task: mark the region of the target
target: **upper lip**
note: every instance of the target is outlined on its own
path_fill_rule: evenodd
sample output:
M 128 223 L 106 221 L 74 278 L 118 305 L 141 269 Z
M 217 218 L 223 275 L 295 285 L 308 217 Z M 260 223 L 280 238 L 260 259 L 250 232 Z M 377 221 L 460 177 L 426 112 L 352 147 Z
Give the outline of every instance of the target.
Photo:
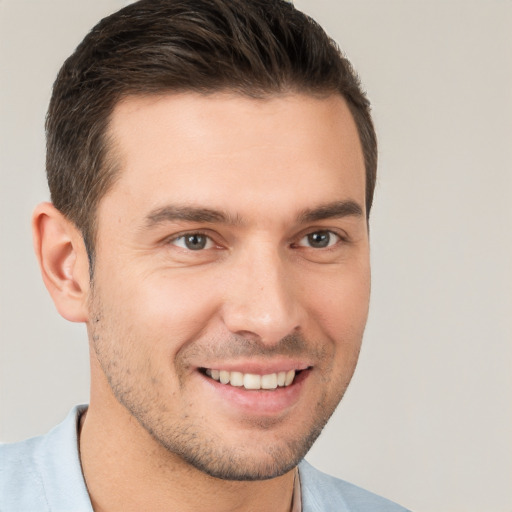
M 275 361 L 240 361 L 210 362 L 204 365 L 199 366 L 199 368 L 204 369 L 223 370 L 231 372 L 238 372 L 246 374 L 266 375 L 269 374 L 293 370 L 298 371 L 307 369 L 312 366 L 309 362 L 289 360 L 277 360 Z

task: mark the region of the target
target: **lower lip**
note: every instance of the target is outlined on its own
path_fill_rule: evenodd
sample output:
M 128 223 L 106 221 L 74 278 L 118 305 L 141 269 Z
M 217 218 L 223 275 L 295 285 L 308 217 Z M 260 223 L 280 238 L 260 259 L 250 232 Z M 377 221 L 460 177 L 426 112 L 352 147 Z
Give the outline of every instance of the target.
M 308 369 L 302 371 L 295 377 L 294 381 L 290 386 L 284 387 L 279 387 L 273 390 L 248 390 L 243 387 L 237 387 L 227 384 L 223 384 L 210 378 L 199 372 L 198 373 L 204 381 L 214 393 L 213 400 L 220 400 L 220 407 L 226 408 L 227 404 L 229 412 L 233 412 L 233 406 L 239 412 L 253 416 L 274 416 L 287 411 L 295 405 L 299 400 L 305 384 L 312 370 Z

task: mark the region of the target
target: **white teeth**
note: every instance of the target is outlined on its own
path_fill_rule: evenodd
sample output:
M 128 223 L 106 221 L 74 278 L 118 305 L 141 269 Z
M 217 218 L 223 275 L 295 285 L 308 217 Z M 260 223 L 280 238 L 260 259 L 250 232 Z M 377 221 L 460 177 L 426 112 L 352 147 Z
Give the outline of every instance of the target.
M 271 374 L 265 375 L 261 377 L 261 388 L 264 389 L 276 389 L 277 387 L 277 375 L 278 374 L 275 373 Z
M 291 370 L 287 372 L 285 380 L 285 386 L 289 386 L 293 381 L 295 376 L 295 371 L 293 370 Z
M 244 374 L 240 372 L 231 372 L 230 375 L 230 384 L 233 386 L 240 387 L 244 385 Z
M 262 378 L 260 375 L 250 374 L 245 374 L 243 378 L 243 384 L 246 389 L 261 389 L 261 382 Z
M 211 378 L 223 384 L 229 384 L 236 387 L 243 387 L 249 390 L 258 390 L 262 389 L 269 390 L 275 389 L 279 387 L 286 387 L 292 384 L 296 374 L 295 370 L 291 370 L 287 372 L 284 371 L 276 373 L 262 375 L 238 372 L 235 371 L 231 372 L 224 370 L 206 369 L 205 372 Z

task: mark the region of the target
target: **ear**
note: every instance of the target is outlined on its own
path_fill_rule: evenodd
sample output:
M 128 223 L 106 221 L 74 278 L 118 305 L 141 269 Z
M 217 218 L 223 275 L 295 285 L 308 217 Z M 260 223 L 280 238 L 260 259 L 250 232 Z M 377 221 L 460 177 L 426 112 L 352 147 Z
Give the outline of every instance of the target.
M 88 318 L 88 298 L 90 285 L 89 270 L 89 263 L 83 239 L 78 229 L 68 220 L 50 203 L 42 203 L 36 207 L 32 219 L 32 226 L 34 249 L 39 262 L 43 280 L 52 298 L 59 313 L 66 319 L 73 322 L 86 322 Z

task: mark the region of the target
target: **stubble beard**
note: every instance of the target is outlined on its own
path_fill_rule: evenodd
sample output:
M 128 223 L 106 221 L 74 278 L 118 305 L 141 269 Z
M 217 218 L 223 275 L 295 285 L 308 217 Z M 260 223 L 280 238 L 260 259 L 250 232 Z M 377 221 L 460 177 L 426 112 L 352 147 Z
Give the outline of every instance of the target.
M 299 418 L 304 424 L 304 432 L 292 438 L 281 436 L 278 441 L 258 446 L 260 456 L 256 457 L 244 446 L 231 446 L 213 430 L 208 428 L 208 419 L 198 422 L 183 411 L 178 419 L 166 402 L 173 397 L 159 395 L 157 384 L 162 378 L 152 365 L 149 355 L 133 362 L 130 356 L 130 346 L 136 346 L 137 340 L 130 337 L 130 328 L 119 333 L 119 326 L 109 321 L 99 299 L 91 294 L 90 308 L 93 320 L 88 326 L 91 345 L 116 399 L 171 457 L 177 456 L 192 467 L 214 478 L 232 481 L 249 481 L 270 479 L 283 475 L 293 469 L 304 457 L 320 434 L 342 398 L 353 374 L 339 378 L 336 395 L 329 397 L 326 392 L 320 395 L 310 419 Z M 299 350 L 307 350 L 308 342 L 298 334 L 285 338 L 273 352 L 283 355 L 297 354 Z M 250 349 L 260 356 L 262 348 L 239 338 L 236 352 L 240 352 L 240 347 L 253 347 L 241 349 L 247 353 Z M 318 361 L 328 366 L 331 354 L 316 354 Z M 262 431 L 273 427 L 271 420 L 254 427 Z M 249 446 L 253 441 L 249 438 L 247 442 Z M 200 346 L 192 350 L 202 350 Z M 334 375 L 327 370 L 326 375 Z M 230 345 L 224 341 L 223 346 Z

